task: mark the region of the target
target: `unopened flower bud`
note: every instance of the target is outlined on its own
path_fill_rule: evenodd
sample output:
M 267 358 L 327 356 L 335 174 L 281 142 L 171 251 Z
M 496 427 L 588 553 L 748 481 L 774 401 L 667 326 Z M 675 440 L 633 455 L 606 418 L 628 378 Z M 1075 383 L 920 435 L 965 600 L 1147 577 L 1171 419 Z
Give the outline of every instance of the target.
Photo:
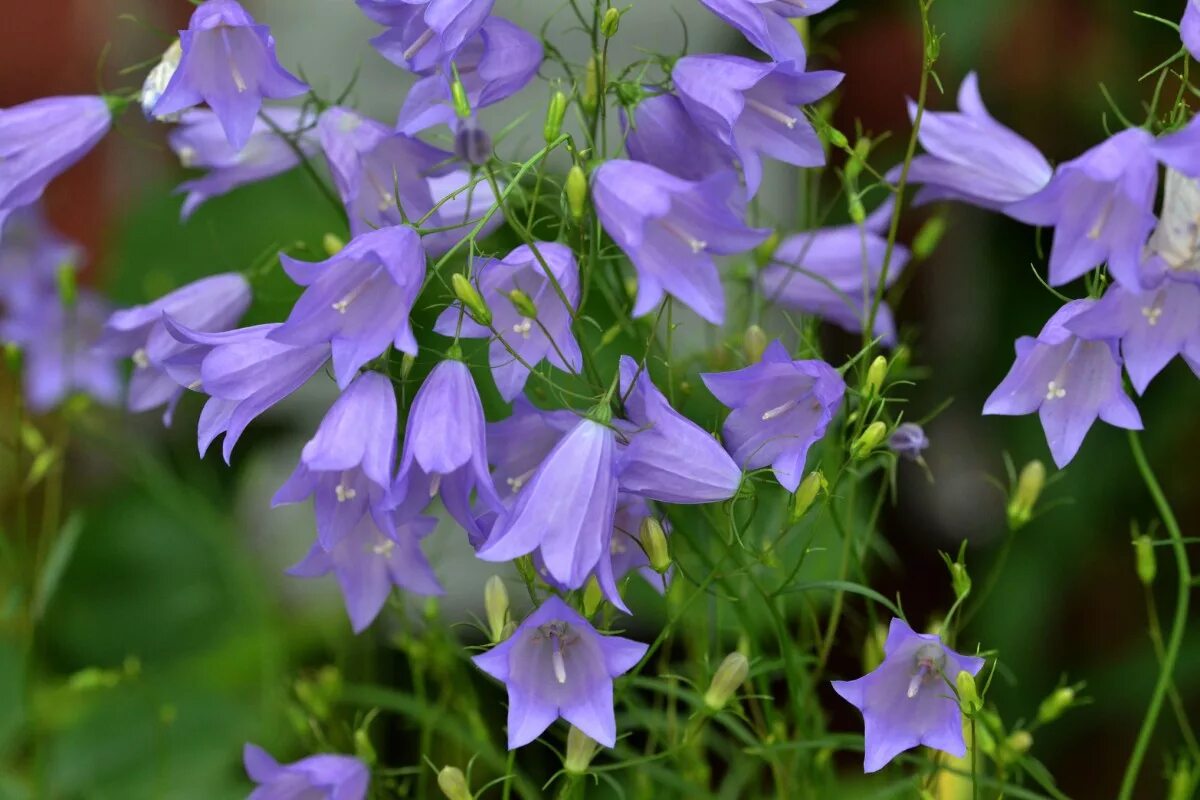
M 345 242 L 342 238 L 331 232 L 325 234 L 322 240 L 322 245 L 324 250 L 329 257 L 333 257 L 343 250 L 345 246 Z
M 520 316 L 529 319 L 536 319 L 538 315 L 536 306 L 528 294 L 518 288 L 514 288 L 507 294 L 514 308 Z
M 564 770 L 571 775 L 581 775 L 586 773 L 591 761 L 598 749 L 598 744 L 579 729 L 572 725 L 568 733 L 566 751 L 563 764 Z
M 845 149 L 849 147 L 849 142 L 846 136 L 838 130 L 831 126 L 827 126 L 826 131 L 828 140 L 833 147 L 839 149 Z
M 584 615 L 590 617 L 595 614 L 604 598 L 603 592 L 596 578 L 593 575 L 586 583 L 584 588 L 582 602 Z
M 660 574 L 664 574 L 671 567 L 671 559 L 667 537 L 661 524 L 655 517 L 647 516 L 642 521 L 639 533 L 641 544 L 647 556 L 651 568 Z
M 559 138 L 568 103 L 567 94 L 557 90 L 551 97 L 548 107 L 543 129 L 544 140 L 548 144 Z
M 821 470 L 815 470 L 804 477 L 793 496 L 793 504 L 790 518 L 792 523 L 799 521 L 810 508 L 821 491 L 828 489 L 828 484 Z
M 1193 798 L 1195 788 L 1194 783 L 1194 771 L 1198 767 L 1185 758 L 1181 758 L 1172 772 L 1168 789 L 1167 800 L 1189 800 Z
M 748 677 L 749 669 L 749 663 L 745 655 L 736 651 L 726 656 L 718 668 L 704 696 L 704 702 L 708 709 L 714 712 L 719 711 L 725 707 Z
M 1157 568 L 1153 542 L 1149 536 L 1143 534 L 1136 537 L 1133 542 L 1135 553 L 1137 574 L 1140 581 L 1146 586 L 1150 586 L 1155 580 Z
M 880 355 L 874 359 L 868 369 L 863 389 L 864 393 L 869 396 L 874 396 L 878 394 L 882 387 L 888 371 L 888 363 L 886 357 Z
M 606 38 L 612 38 L 617 32 L 619 28 L 621 13 L 617 8 L 609 8 L 605 13 L 602 19 L 600 27 L 601 34 Z
M 755 324 L 748 327 L 743 336 L 743 351 L 749 363 L 757 363 L 761 361 L 764 352 L 769 342 L 766 332 L 759 325 Z
M 982 707 L 982 701 L 978 694 L 974 678 L 968 671 L 960 671 L 956 677 L 955 682 L 961 707 L 967 715 L 975 715 Z
M 492 314 L 479 292 L 462 273 L 455 273 L 452 277 L 452 286 L 455 296 L 470 313 L 473 319 L 482 326 L 490 326 L 492 319 Z
M 1044 465 L 1038 459 L 1028 463 L 1022 470 L 1017 481 L 1017 485 L 1007 508 L 1007 514 L 1010 527 L 1015 530 L 1027 524 L 1032 517 L 1036 505 L 1045 484 L 1046 472 Z
M 1048 723 L 1058 718 L 1074 703 L 1076 696 L 1075 690 L 1067 685 L 1058 688 L 1040 704 L 1037 714 L 1037 721 L 1043 724 Z
M 495 643 L 502 641 L 505 624 L 508 620 L 509 608 L 509 597 L 507 589 L 502 579 L 498 576 L 492 575 L 485 584 L 484 591 L 485 609 L 491 641 Z
M 923 451 L 929 447 L 930 443 L 928 438 L 920 424 L 906 422 L 898 426 L 888 438 L 888 447 L 896 454 L 908 459 L 919 463 L 923 461 Z
M 865 166 L 872 144 L 870 138 L 860 138 L 855 144 L 853 151 L 845 166 L 845 175 L 848 182 L 853 183 L 857 180 Z
M 957 559 L 953 560 L 945 553 L 940 554 L 946 564 L 951 576 L 953 588 L 957 599 L 965 598 L 971 591 L 972 582 L 965 564 L 965 541 L 959 551 Z
M 915 260 L 923 260 L 929 257 L 935 250 L 944 234 L 946 227 L 946 220 L 944 216 L 938 215 L 927 220 L 918 231 L 913 240 L 911 251 Z
M 772 260 L 781 242 L 781 236 L 777 230 L 773 230 L 770 234 L 764 241 L 754 248 L 753 253 L 755 264 L 760 267 L 768 265 Z
M 859 195 L 855 194 L 849 197 L 848 204 L 848 210 L 851 221 L 856 225 L 860 225 L 864 224 L 867 216 L 863 204 Z
M 470 119 L 472 112 L 468 96 L 467 91 L 460 78 L 456 67 L 452 62 L 451 66 L 452 72 L 451 91 L 452 103 L 457 117 L 462 120 Z
M 360 728 L 354 732 L 355 755 L 367 765 L 372 767 L 377 761 L 377 753 L 370 741 L 369 735 L 366 730 Z
M 455 136 L 454 147 L 455 155 L 463 161 L 474 166 L 480 166 L 487 163 L 493 153 L 493 142 L 487 131 L 478 125 L 468 123 L 461 126 Z
M 587 63 L 585 74 L 583 92 L 580 102 L 585 112 L 589 114 L 594 114 L 598 108 L 600 93 L 600 67 L 597 57 L 593 56 Z
M 400 375 L 402 380 L 407 379 L 411 372 L 415 364 L 416 358 L 414 354 L 404 353 L 401 359 Z
M 472 800 L 472 796 L 468 787 L 464 773 L 456 767 L 446 766 L 438 774 L 437 780 L 439 789 L 448 800 Z
M 851 456 L 856 460 L 862 460 L 868 457 L 885 439 L 887 435 L 887 425 L 881 421 L 877 421 L 870 424 L 851 446 Z
M 1006 746 L 1008 750 L 1017 755 L 1023 755 L 1031 749 L 1033 742 L 1033 737 L 1028 731 L 1020 730 L 1012 733 L 1006 741 Z
M 589 189 L 587 175 L 579 165 L 573 165 L 569 171 L 566 180 L 565 191 L 572 219 L 577 222 L 582 219 L 587 206 Z
M 65 263 L 58 267 L 56 274 L 56 280 L 60 299 L 63 306 L 69 308 L 75 305 L 77 298 L 77 289 L 76 274 L 73 265 Z

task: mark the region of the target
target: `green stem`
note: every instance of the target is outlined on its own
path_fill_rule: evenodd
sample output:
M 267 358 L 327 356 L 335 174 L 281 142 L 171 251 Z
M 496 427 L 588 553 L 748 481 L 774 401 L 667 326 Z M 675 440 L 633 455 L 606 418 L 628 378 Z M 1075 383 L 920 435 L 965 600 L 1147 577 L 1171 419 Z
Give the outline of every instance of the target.
M 1164 524 L 1176 558 L 1178 575 L 1178 595 L 1172 624 L 1161 662 L 1159 676 L 1132 752 L 1128 761 L 1117 800 L 1130 800 L 1133 796 L 1137 778 L 1169 687 L 1172 685 L 1173 675 L 1183 640 L 1187 622 L 1192 576 L 1186 545 L 1174 513 L 1146 457 L 1137 431 L 1130 431 L 1128 435 L 1131 452 L 1140 474 Z

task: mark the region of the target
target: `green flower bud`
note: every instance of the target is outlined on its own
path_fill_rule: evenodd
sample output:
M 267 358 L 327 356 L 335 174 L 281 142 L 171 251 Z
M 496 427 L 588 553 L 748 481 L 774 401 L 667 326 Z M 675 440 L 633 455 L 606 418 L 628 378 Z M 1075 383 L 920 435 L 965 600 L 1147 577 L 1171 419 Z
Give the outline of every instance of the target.
M 851 221 L 856 225 L 861 225 L 865 223 L 866 217 L 865 209 L 859 195 L 855 194 L 849 197 L 848 202 L 848 210 Z
M 564 770 L 570 775 L 582 775 L 586 773 L 591 761 L 598 749 L 599 745 L 576 727 L 572 725 L 569 730 L 567 741 L 566 752 L 563 764 Z
M 877 421 L 870 424 L 866 429 L 851 446 L 851 456 L 856 460 L 862 460 L 866 458 L 887 438 L 887 425 L 881 421 Z
M 828 126 L 826 130 L 829 143 L 835 148 L 843 150 L 849 147 L 849 141 L 845 135 L 832 126 Z
M 1147 586 L 1152 585 L 1155 579 L 1157 566 L 1153 543 L 1149 536 L 1143 534 L 1136 537 L 1133 542 L 1135 553 L 1137 574 L 1140 581 Z
M 1025 754 L 1031 749 L 1033 742 L 1033 736 L 1027 731 L 1022 730 L 1013 732 L 1006 741 L 1006 746 L 1009 751 L 1019 756 Z
M 1076 692 L 1072 687 L 1063 686 L 1058 688 L 1040 704 L 1037 714 L 1037 721 L 1042 724 L 1052 722 L 1061 716 L 1074 702 L 1076 698 Z
M 950 573 L 956 598 L 960 600 L 966 597 L 971 592 L 972 582 L 965 564 L 965 556 L 966 542 L 964 541 L 955 560 L 951 560 L 948 554 L 943 552 L 941 555 Z
M 64 263 L 57 268 L 56 279 L 60 299 L 64 307 L 70 308 L 75 305 L 77 298 L 77 286 L 75 268 L 69 263 Z
M 643 519 L 640 528 L 640 541 L 649 561 L 650 567 L 660 574 L 665 574 L 671 565 L 671 559 L 668 541 L 663 528 L 659 521 L 651 516 Z
M 494 575 L 487 580 L 484 588 L 485 610 L 492 643 L 502 642 L 505 625 L 508 620 L 509 608 L 509 596 L 503 580 L 498 576 Z
M 551 97 L 548 107 L 543 130 L 544 140 L 548 144 L 559 138 L 568 103 L 567 94 L 557 90 Z
M 377 754 L 370 740 L 369 735 L 366 730 L 360 728 L 354 732 L 355 755 L 369 767 L 375 765 L 377 761 Z
M 761 361 L 764 352 L 769 342 L 766 332 L 759 325 L 755 324 L 748 327 L 743 336 L 743 351 L 749 363 L 757 363 Z
M 536 306 L 528 294 L 518 288 L 514 288 L 508 294 L 509 298 L 518 314 L 529 319 L 536 319 L 538 315 Z
M 1028 523 L 1032 517 L 1036 505 L 1045 484 L 1046 472 L 1044 465 L 1038 459 L 1028 463 L 1022 470 L 1019 476 L 1016 488 L 1007 507 L 1008 523 L 1013 530 L 1018 529 Z
M 974 678 L 968 671 L 960 671 L 956 677 L 955 682 L 958 693 L 958 697 L 963 711 L 969 716 L 976 714 L 982 707 L 982 701 L 978 693 Z
M 345 243 L 342 238 L 331 232 L 325 234 L 322 240 L 322 245 L 324 250 L 329 257 L 335 256 L 345 247 Z
M 609 8 L 605 13 L 601 22 L 600 29 L 601 34 L 606 38 L 612 38 L 618 32 L 621 14 L 619 10 L 615 8 Z
M 583 217 L 587 206 L 589 190 L 587 176 L 582 167 L 574 164 L 569 171 L 566 180 L 565 191 L 571 216 L 574 221 L 579 222 Z
M 476 322 L 486 327 L 491 325 L 492 319 L 492 314 L 479 292 L 462 273 L 455 273 L 452 277 L 452 286 L 455 296 L 469 312 Z
M 410 374 L 415 363 L 416 357 L 411 354 L 406 353 L 402 355 L 401 362 L 400 373 L 401 379 L 407 379 Z
M 864 393 L 869 396 L 874 396 L 878 394 L 882 387 L 888 371 L 888 363 L 886 357 L 880 355 L 874 359 L 868 369 L 864 386 Z
M 465 120 L 471 117 L 472 111 L 466 89 L 459 76 L 456 66 L 452 63 L 452 79 L 451 86 L 452 102 L 457 118 Z
M 872 144 L 870 138 L 860 138 L 855 145 L 853 151 L 846 164 L 845 169 L 845 175 L 848 182 L 854 184 L 857 180 L 865 166 Z
M 718 668 L 704 696 L 704 702 L 708 709 L 713 712 L 719 711 L 725 707 L 748 677 L 749 669 L 749 663 L 745 655 L 736 651 L 726 656 Z
M 821 490 L 828 491 L 828 484 L 826 478 L 820 470 L 814 470 L 803 479 L 793 496 L 793 504 L 790 518 L 792 523 L 799 521 L 810 508 Z
M 1195 779 L 1194 771 L 1195 766 L 1185 758 L 1181 758 L 1172 772 L 1168 789 L 1167 800 L 1192 800 L 1195 788 L 1193 784 Z
M 446 766 L 438 774 L 437 780 L 439 789 L 448 800 L 472 800 L 472 795 L 468 787 L 464 773 L 458 767 Z
M 16 342 L 6 342 L 4 345 L 4 356 L 5 362 L 9 370 L 14 374 L 19 374 L 22 367 L 23 357 L 21 348 Z
M 937 215 L 927 220 L 918 231 L 913 240 L 911 251 L 915 260 L 920 261 L 926 259 L 934 252 L 945 232 L 947 225 L 945 216 Z
M 770 263 L 781 241 L 781 236 L 777 230 L 772 230 L 769 236 L 764 241 L 754 248 L 753 253 L 755 264 L 760 267 L 764 267 Z
M 586 113 L 594 114 L 598 107 L 600 92 L 600 80 L 599 76 L 601 72 L 600 65 L 597 58 L 594 56 L 588 60 L 585 74 L 583 92 L 580 102 Z

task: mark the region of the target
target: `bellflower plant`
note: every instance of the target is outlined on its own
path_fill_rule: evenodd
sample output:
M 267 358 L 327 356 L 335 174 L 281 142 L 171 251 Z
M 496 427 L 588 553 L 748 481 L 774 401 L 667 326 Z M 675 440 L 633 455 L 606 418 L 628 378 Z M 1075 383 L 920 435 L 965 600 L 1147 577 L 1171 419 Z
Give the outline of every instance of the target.
M 281 765 L 264 750 L 255 745 L 246 743 L 243 755 L 245 769 L 250 779 L 259 786 L 250 795 L 248 800 L 300 800 L 306 798 L 326 797 L 332 800 L 366 800 L 370 781 L 370 770 L 358 759 L 348 756 L 326 755 L 310 756 L 288 765 Z
M 421 74 L 453 61 L 461 49 L 483 25 L 492 9 L 495 0 L 356 0 L 359 6 L 368 17 L 381 24 L 389 26 L 388 30 L 371 41 L 380 54 L 399 67 Z

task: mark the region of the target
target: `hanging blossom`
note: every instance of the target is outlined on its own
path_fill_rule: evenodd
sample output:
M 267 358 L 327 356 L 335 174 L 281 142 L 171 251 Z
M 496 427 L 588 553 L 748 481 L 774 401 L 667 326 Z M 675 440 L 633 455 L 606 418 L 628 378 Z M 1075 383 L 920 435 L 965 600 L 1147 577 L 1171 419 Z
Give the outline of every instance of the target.
M 585 618 L 552 595 L 518 627 L 511 637 L 490 650 L 471 659 L 480 669 L 506 685 L 508 696 L 508 748 L 512 750 L 532 742 L 560 716 L 602 746 L 615 747 L 616 727 L 613 706 L 613 680 L 636 666 L 648 649 L 647 645 L 622 637 L 599 634 Z
M 366 800 L 370 779 L 369 768 L 358 759 L 350 756 L 322 754 L 307 757 L 292 764 L 281 765 L 264 750 L 255 745 L 246 743 L 243 753 L 244 766 L 249 777 L 258 786 L 249 796 L 248 800 L 297 800 L 323 798 L 331 800 Z
M 918 634 L 902 620 L 893 617 L 884 647 L 884 662 L 870 674 L 853 681 L 833 681 L 832 686 L 839 695 L 862 712 L 865 725 L 864 772 L 869 773 L 879 770 L 902 752 L 923 745 L 962 759 L 967 753 L 962 729 L 963 715 L 950 686 L 961 671 L 976 676 L 986 662 L 983 658 L 962 655 L 946 647 L 937 634 Z
M 377 372 L 365 372 L 356 378 L 334 403 L 321 422 L 313 438 L 305 445 L 297 468 L 274 496 L 272 506 L 301 502 L 312 496 L 320 547 L 329 552 L 355 528 L 366 514 L 371 513 L 380 529 L 389 532 L 392 518 L 383 511 L 390 491 L 395 460 L 397 417 L 395 393 L 389 379 Z
M 276 57 L 274 40 L 266 26 L 258 24 L 236 0 L 206 0 L 193 13 L 187 30 L 180 31 L 181 58 L 166 87 L 153 107 L 152 113 L 155 117 L 177 113 L 201 104 L 207 104 L 219 119 L 229 144 L 236 150 L 242 149 L 249 139 L 264 98 L 286 99 L 307 93 L 309 87 L 282 67 Z
M 622 108 L 622 119 L 626 137 L 625 146 L 631 160 L 649 164 L 679 178 L 692 181 L 700 181 L 716 173 L 734 169 L 732 156 L 725 147 L 700 128 L 687 112 L 681 100 L 673 94 L 662 94 L 648 98 L 637 104 L 631 124 Z
M 475 322 L 456 303 L 438 317 L 435 332 L 450 337 L 490 339 L 489 358 L 493 377 L 503 398 L 510 402 L 521 393 L 529 376 L 527 365 L 535 367 L 544 359 L 560 370 L 577 374 L 582 367 L 582 357 L 571 327 L 580 294 L 578 265 L 571 249 L 562 244 L 539 242 L 531 246 L 523 245 L 501 259 L 490 259 L 477 268 L 477 289 L 493 314 L 492 325 L 504 340 L 496 338 L 490 329 Z M 510 296 L 513 291 L 522 293 L 531 305 L 520 309 Z
M 165 367 L 167 360 L 185 351 L 189 346 L 178 341 L 165 327 L 164 314 L 190 329 L 203 332 L 225 331 L 236 325 L 251 304 L 250 284 L 239 273 L 225 273 L 201 279 L 167 294 L 153 302 L 114 312 L 109 318 L 95 347 L 108 355 L 131 358 L 134 368 L 129 384 L 127 404 L 130 411 L 143 412 L 166 405 L 164 424 L 170 424 L 174 409 L 184 390 L 168 373 Z
M 739 370 L 723 373 L 701 373 L 704 383 L 717 399 L 732 410 L 723 427 L 723 438 L 735 461 L 747 470 L 770 466 L 780 484 L 790 492 L 795 492 L 803 476 L 808 449 L 822 437 L 841 404 L 846 386 L 839 373 L 821 360 L 792 360 L 785 347 L 777 340 L 766 347 L 761 362 Z
M 888 449 L 900 456 L 913 461 L 921 462 L 923 458 L 923 452 L 929 447 L 930 442 L 922 426 L 916 423 L 907 422 L 898 425 L 888 439 Z
M 523 394 L 514 398 L 511 416 L 503 420 L 487 424 L 487 446 L 490 463 L 494 466 L 493 478 L 501 496 L 505 498 L 513 496 L 522 489 L 555 446 L 579 421 L 579 415 L 569 410 L 545 410 L 535 407 Z
M 293 346 L 311 346 L 326 342 L 331 345 L 334 371 L 339 387 L 344 389 L 367 362 L 381 355 L 392 345 L 404 353 L 416 355 L 417 347 L 410 321 L 410 314 L 424 279 L 426 261 L 419 237 L 413 229 L 403 226 L 393 226 L 357 235 L 344 249 L 325 261 L 314 263 L 302 262 L 281 254 L 282 266 L 292 280 L 307 288 L 296 302 L 286 322 L 269 333 L 273 341 Z
M 825 164 L 825 154 L 819 137 L 805 116 L 802 106 L 823 98 L 835 89 L 844 76 L 834 71 L 796 72 L 778 63 L 764 63 L 729 55 L 699 55 L 679 58 L 672 71 L 672 78 L 684 107 L 700 129 L 709 132 L 739 160 L 751 198 L 756 194 L 762 179 L 762 157 L 767 156 L 798 167 L 815 167 Z
M 804 71 L 806 57 L 805 48 L 798 32 L 790 18 L 809 16 L 826 10 L 835 4 L 838 0 L 700 0 L 703 4 L 724 21 L 740 31 L 750 43 L 778 62 L 795 71 Z
M 909 182 L 924 185 L 916 198 L 921 203 L 943 200 L 957 200 L 991 210 L 1006 211 L 1009 204 L 1026 199 L 1044 188 L 1051 180 L 1053 168 L 1033 144 L 995 120 L 989 113 L 980 96 L 977 73 L 971 72 L 964 79 L 958 94 L 959 112 L 938 112 L 926 110 L 921 116 L 918 138 L 926 152 L 912 159 L 908 175 Z M 909 100 L 908 109 L 910 118 L 915 124 L 918 111 L 917 105 Z M 899 177 L 899 168 L 886 176 L 893 181 Z
M 1109 270 L 1117 281 L 1132 289 L 1141 286 L 1142 252 L 1155 221 L 1152 209 L 1157 187 L 1158 166 L 1151 148 L 1153 137 L 1142 128 L 1123 130 L 1075 159 L 1059 166 L 1050 182 L 1040 191 L 1005 208 L 1005 213 L 1023 222 L 1055 228 L 1049 263 L 1049 284 L 1063 285 L 1107 261 Z
M 713 255 L 734 255 L 750 250 L 767 238 L 768 230 L 748 228 L 730 203 L 741 204 L 732 174 L 721 173 L 697 182 L 680 179 L 649 164 L 624 160 L 611 160 L 595 171 L 592 194 L 599 217 L 606 231 L 633 262 L 639 281 L 633 316 L 648 314 L 669 294 L 710 322 L 717 325 L 723 323 L 725 306 L 723 289 Z
M 168 135 L 169 144 L 183 167 L 208 170 L 204 176 L 182 183 L 175 191 L 187 194 L 180 215 L 185 221 L 201 204 L 244 185 L 261 181 L 289 171 L 300 164 L 300 154 L 306 157 L 314 156 L 319 148 L 311 116 L 300 109 L 277 107 L 259 112 L 271 122 L 256 118 L 245 146 L 239 150 L 229 144 L 219 120 L 214 113 L 205 109 L 190 110 L 181 115 L 180 122 Z
M 372 21 L 388 26 L 388 30 L 370 41 L 382 56 L 403 69 L 420 74 L 445 66 L 456 59 L 464 45 L 481 29 L 492 9 L 495 0 L 356 0 L 359 7 Z
M 1072 460 L 1097 417 L 1114 426 L 1134 430 L 1142 429 L 1141 418 L 1136 407 L 1123 389 L 1121 378 L 1121 362 L 1115 338 L 1088 340 L 1072 332 L 1073 321 L 1096 306 L 1093 300 L 1077 300 L 1064 305 L 1046 324 L 1037 338 L 1023 337 L 1016 342 L 1017 359 L 1009 373 L 984 404 L 983 414 L 1020 415 L 1038 412 L 1055 463 L 1061 468 Z
M 887 251 L 886 230 L 889 224 L 893 206 L 890 200 L 868 217 L 862 226 L 850 225 L 828 227 L 794 235 L 783 240 L 772 255 L 769 264 L 758 272 L 758 280 L 766 300 L 804 313 L 816 315 L 853 333 L 861 332 L 867 322 L 880 280 Z M 873 335 L 881 338 L 884 345 L 893 346 L 897 339 L 892 311 L 886 302 L 881 302 L 876 311 Z M 885 287 L 890 287 L 906 267 L 911 253 L 903 245 L 895 244 L 892 250 Z

